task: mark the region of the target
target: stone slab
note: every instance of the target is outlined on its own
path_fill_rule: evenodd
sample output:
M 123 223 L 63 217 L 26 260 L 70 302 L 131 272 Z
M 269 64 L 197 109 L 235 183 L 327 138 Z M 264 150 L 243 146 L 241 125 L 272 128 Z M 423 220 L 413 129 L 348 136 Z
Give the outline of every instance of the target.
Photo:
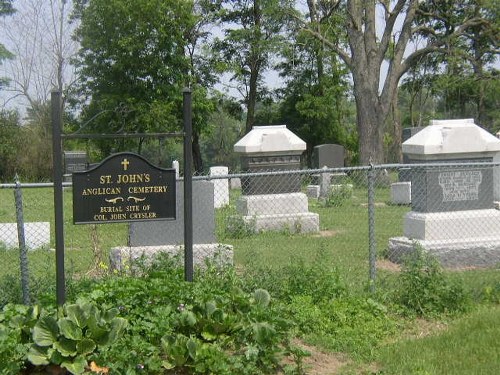
M 312 168 L 317 169 L 325 167 L 331 168 L 344 167 L 345 150 L 344 146 L 337 144 L 321 144 L 323 145 L 318 145 L 313 148 L 312 161 Z
M 302 233 L 319 232 L 319 214 L 313 213 L 305 212 L 307 213 L 285 214 L 263 215 L 255 216 L 243 216 L 243 219 L 249 226 L 254 228 L 256 232 L 267 231 L 288 231 L 291 233 Z
M 289 214 L 304 213 L 308 212 L 308 199 L 305 193 L 291 193 L 287 194 L 278 194 L 256 195 L 242 196 L 238 198 L 236 206 L 239 214 L 246 216 L 274 214 Z
M 407 205 L 411 204 L 411 182 L 400 182 L 391 184 L 391 203 L 399 205 Z
M 133 247 L 140 246 L 149 246 L 178 245 L 184 243 L 184 190 L 182 181 L 177 181 L 176 208 L 176 220 L 171 220 L 140 222 L 131 222 L 129 225 L 129 245 Z M 193 184 L 193 243 L 216 243 L 215 232 L 214 186 L 212 182 L 195 180 Z
M 500 235 L 500 211 L 495 209 L 489 209 L 487 210 L 476 210 L 445 212 L 423 213 L 412 211 L 406 214 L 404 220 L 404 236 L 411 239 L 432 241 L 430 240 L 449 240 L 470 239 L 494 237 Z
M 402 264 L 406 257 L 415 252 L 419 247 L 433 256 L 438 260 L 443 267 L 453 268 L 474 267 L 490 267 L 495 266 L 500 263 L 500 236 L 487 239 L 468 240 L 444 241 L 417 241 L 404 237 L 390 238 L 388 248 L 388 258 L 393 262 Z
M 179 245 L 171 245 L 167 246 L 149 246 L 127 247 L 115 247 L 110 250 L 110 262 L 111 268 L 121 271 L 125 270 L 125 266 L 129 266 L 131 262 L 138 259 L 143 256 L 148 260 L 160 253 L 167 253 L 173 257 L 177 257 L 179 261 L 179 266 L 184 266 L 184 247 Z M 197 267 L 203 267 L 207 261 L 212 261 L 217 265 L 233 265 L 233 249 L 232 245 L 222 244 L 215 244 L 197 244 L 193 245 L 193 265 Z
M 318 199 L 319 198 L 320 190 L 320 185 L 309 185 L 307 186 L 306 195 L 310 198 Z
M 231 178 L 230 181 L 230 188 L 233 189 L 241 189 L 242 185 L 241 182 L 241 178 Z
M 42 248 L 48 248 L 50 245 L 50 222 L 29 222 L 24 224 L 25 240 L 27 249 L 32 250 Z M 0 223 L 0 243 L 3 243 L 6 249 L 19 248 L 17 225 L 17 223 Z
M 215 179 L 211 180 L 214 185 L 214 208 L 220 208 L 229 205 L 229 182 L 228 178 L 222 178 L 220 179 Z M 210 168 L 210 176 L 217 176 L 224 175 L 224 176 L 228 175 L 229 171 L 228 167 L 222 166 L 215 166 Z

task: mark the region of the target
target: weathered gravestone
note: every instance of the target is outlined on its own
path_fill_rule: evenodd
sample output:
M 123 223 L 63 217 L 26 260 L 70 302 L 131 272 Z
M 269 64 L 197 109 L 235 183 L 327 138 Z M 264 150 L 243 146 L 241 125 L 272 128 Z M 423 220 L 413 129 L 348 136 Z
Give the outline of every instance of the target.
M 220 208 L 229 205 L 229 182 L 228 178 L 217 178 L 211 180 L 214 186 L 214 208 Z M 227 176 L 229 173 L 229 168 L 224 166 L 215 166 L 210 168 L 210 176 Z
M 24 224 L 24 228 L 25 242 L 27 249 L 31 250 L 40 249 L 47 249 L 50 245 L 50 222 L 29 222 Z M 18 232 L 17 223 L 0 223 L 0 248 L 3 246 L 8 249 L 15 249 L 19 248 Z
M 317 169 L 340 168 L 344 167 L 345 150 L 344 146 L 336 144 L 323 144 L 314 147 L 312 157 L 312 168 Z M 313 179 L 312 184 L 307 186 L 307 196 L 314 198 L 326 198 L 332 188 L 331 184 L 333 178 L 346 175 L 342 172 L 338 173 L 325 172 L 323 173 L 312 175 Z
M 306 195 L 301 192 L 301 175 L 297 173 L 280 173 L 280 172 L 300 169 L 301 155 L 306 148 L 305 142 L 298 137 L 283 125 L 277 126 L 254 126 L 252 130 L 235 144 L 234 150 L 241 154 L 243 171 L 248 172 L 268 172 L 265 174 L 245 177 L 241 179 L 243 195 L 237 200 L 237 211 L 242 215 L 244 222 L 253 227 L 254 231 L 283 230 L 306 232 L 319 231 L 319 214 L 308 212 L 308 200 Z
M 318 145 L 313 148 L 312 161 L 312 169 L 319 169 L 324 167 L 331 168 L 339 168 L 344 167 L 345 150 L 343 145 L 336 144 L 321 144 L 323 145 Z
M 182 181 L 177 181 L 176 192 L 176 219 L 144 222 L 130 222 L 129 227 L 129 247 L 114 247 L 111 252 L 111 263 L 114 268 L 121 269 L 123 262 L 123 258 L 136 259 L 142 255 L 150 256 L 160 252 L 164 252 L 175 255 L 183 255 L 184 232 L 184 190 Z M 195 265 L 203 265 L 207 258 L 212 259 L 220 263 L 232 264 L 233 258 L 232 246 L 216 243 L 215 232 L 214 199 L 214 186 L 212 182 L 206 181 L 193 181 L 193 260 Z
M 491 162 L 494 155 L 500 151 L 500 141 L 470 120 L 437 120 L 403 144 L 403 151 L 411 163 L 423 163 L 429 166 L 412 168 L 411 177 L 411 198 L 412 210 L 404 217 L 404 237 L 391 238 L 389 242 L 389 256 L 391 260 L 399 261 L 418 246 L 436 256 L 443 265 L 453 267 L 476 266 L 486 266 L 500 262 L 500 211 L 494 209 L 493 188 L 493 168 L 489 166 L 446 166 L 446 164 L 459 162 L 480 163 Z
M 64 175 L 65 181 L 71 181 L 71 174 L 75 172 L 79 172 L 88 169 L 89 164 L 87 154 L 85 151 L 64 151 Z

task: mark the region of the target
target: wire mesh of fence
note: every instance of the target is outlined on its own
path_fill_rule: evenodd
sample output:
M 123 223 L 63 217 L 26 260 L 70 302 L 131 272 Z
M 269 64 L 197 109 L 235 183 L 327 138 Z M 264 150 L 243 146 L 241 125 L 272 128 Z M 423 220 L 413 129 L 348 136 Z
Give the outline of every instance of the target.
M 382 288 L 382 282 L 398 271 L 405 258 L 417 248 L 422 248 L 437 257 L 441 263 L 469 280 L 475 279 L 487 282 L 500 282 L 497 270 L 500 263 L 500 211 L 498 206 L 500 185 L 499 165 L 491 163 L 435 163 L 429 164 L 372 166 L 349 168 L 327 168 L 310 170 L 260 171 L 249 173 L 231 173 L 225 168 L 213 168 L 211 175 L 193 176 L 193 252 L 195 265 L 203 265 L 207 258 L 241 267 L 276 267 L 296 261 L 311 261 L 319 256 L 338 270 L 346 284 L 354 290 Z M 1 305 L 10 301 L 34 303 L 43 293 L 52 293 L 55 289 L 54 225 L 53 189 L 51 184 L 18 184 L 0 184 L 0 251 L 4 260 L 0 272 Z M 184 242 L 182 177 L 177 181 L 176 220 L 117 223 L 97 225 L 74 225 L 72 221 L 72 200 L 70 183 L 64 189 L 64 231 L 66 274 L 68 280 L 100 275 L 112 269 L 126 270 L 131 259 L 161 251 L 182 255 Z M 19 234 L 19 227 L 24 229 L 24 249 Z

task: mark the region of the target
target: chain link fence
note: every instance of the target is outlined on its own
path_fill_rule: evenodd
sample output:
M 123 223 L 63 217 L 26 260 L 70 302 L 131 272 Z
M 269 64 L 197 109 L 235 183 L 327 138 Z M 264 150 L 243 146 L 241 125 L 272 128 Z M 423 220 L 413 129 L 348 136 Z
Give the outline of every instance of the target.
M 210 175 L 193 177 L 193 251 L 195 264 L 203 264 L 205 257 L 212 256 L 222 262 L 233 262 L 237 267 L 278 266 L 297 261 L 322 261 L 335 267 L 351 290 L 379 289 L 398 272 L 405 257 L 420 247 L 435 255 L 443 265 L 475 284 L 500 282 L 498 267 L 500 263 L 500 173 L 498 164 L 484 163 L 448 163 L 392 165 L 304 170 L 256 171 L 249 173 L 231 173 L 224 167 L 213 168 Z M 52 184 L 0 184 L 0 252 L 4 260 L 0 269 L 1 305 L 8 301 L 30 302 L 55 292 L 54 218 Z M 182 254 L 184 240 L 182 178 L 177 183 L 177 220 L 105 224 L 101 225 L 73 225 L 71 188 L 68 182 L 64 190 L 66 269 L 67 280 L 100 275 L 112 269 L 127 267 L 130 258 L 162 250 Z

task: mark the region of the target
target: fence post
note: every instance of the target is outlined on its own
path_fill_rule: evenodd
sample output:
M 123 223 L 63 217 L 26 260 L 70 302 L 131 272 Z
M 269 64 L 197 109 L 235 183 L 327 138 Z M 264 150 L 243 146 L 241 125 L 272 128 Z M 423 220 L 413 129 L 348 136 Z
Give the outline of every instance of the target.
M 376 249 L 375 226 L 375 179 L 376 175 L 375 170 L 373 164 L 370 163 L 370 168 L 368 171 L 368 218 L 369 240 L 369 287 L 371 293 L 375 293 L 376 267 Z
M 20 257 L 21 286 L 22 290 L 22 298 L 25 305 L 30 305 L 29 286 L 29 272 L 27 252 L 24 227 L 23 208 L 22 192 L 20 184 L 18 175 L 16 174 L 15 178 L 15 182 L 16 186 L 14 190 L 15 201 L 16 211 L 16 215 L 18 238 Z
M 185 249 L 184 260 L 184 265 L 185 281 L 193 282 L 193 245 L 192 190 L 192 96 L 191 89 L 185 88 L 183 92 L 184 145 L 184 245 Z
M 63 202 L 62 171 L 62 144 L 61 140 L 62 126 L 62 113 L 63 109 L 62 98 L 62 93 L 59 91 L 53 91 L 51 94 L 51 112 L 53 147 L 53 170 L 54 192 L 55 231 L 56 267 L 56 299 L 59 306 L 64 305 L 66 294 L 65 290 L 64 249 L 64 223 Z

